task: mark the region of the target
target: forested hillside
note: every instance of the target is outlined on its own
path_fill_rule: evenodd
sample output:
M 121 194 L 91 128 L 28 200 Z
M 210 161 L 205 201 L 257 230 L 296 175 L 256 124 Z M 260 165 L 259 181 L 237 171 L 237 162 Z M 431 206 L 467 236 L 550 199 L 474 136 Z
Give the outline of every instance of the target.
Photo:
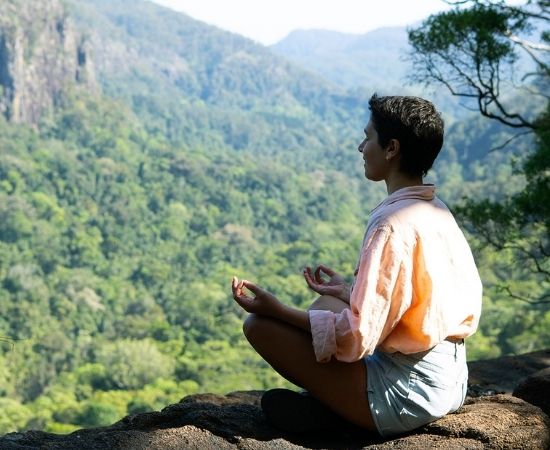
M 229 288 L 231 275 L 253 278 L 288 302 L 305 308 L 314 298 L 301 278 L 302 266 L 325 262 L 351 278 L 369 210 L 384 196 L 384 187 L 366 184 L 357 148 L 368 113 L 365 96 L 343 90 L 244 38 L 214 28 L 145 1 L 72 0 L 63 13 L 83 40 L 97 86 L 67 81 L 36 124 L 16 123 L 6 114 L 0 116 L 0 433 L 29 428 L 63 432 L 82 427 L 109 424 L 128 413 L 158 409 L 194 391 L 226 392 L 237 389 L 260 389 L 284 383 L 249 349 L 241 334 L 242 314 L 232 301 Z M 482 192 L 497 197 L 515 189 L 508 152 L 485 153 L 488 143 L 498 145 L 504 137 L 498 128 L 478 120 L 459 122 L 448 116 L 451 127 L 442 159 L 429 179 L 439 184 L 442 198 L 450 202 Z M 486 286 L 484 323 L 470 344 L 472 358 L 548 347 L 548 317 L 542 320 L 534 309 L 520 308 L 492 287 L 511 273 L 509 256 L 480 251 L 477 256 Z M 0 10 L 9 7 L 14 17 L 3 16 L 0 41 L 20 26 L 17 4 L 32 5 L 33 0 L 0 0 Z M 36 46 L 26 45 L 23 61 L 32 61 Z M 17 42 L 41 42 L 40 34 Z M 6 64 L 0 74 L 12 73 Z M 48 30 L 61 34 L 54 24 Z

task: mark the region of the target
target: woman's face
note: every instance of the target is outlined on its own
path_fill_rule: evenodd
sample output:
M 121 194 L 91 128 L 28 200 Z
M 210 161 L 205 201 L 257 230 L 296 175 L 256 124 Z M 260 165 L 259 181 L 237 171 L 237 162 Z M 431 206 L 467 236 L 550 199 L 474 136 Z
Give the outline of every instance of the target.
M 358 147 L 358 151 L 362 153 L 364 162 L 365 175 L 367 179 L 374 181 L 380 181 L 385 179 L 388 172 L 389 165 L 386 156 L 386 151 L 380 145 L 378 141 L 378 135 L 371 119 L 364 130 L 365 134 L 365 138 Z

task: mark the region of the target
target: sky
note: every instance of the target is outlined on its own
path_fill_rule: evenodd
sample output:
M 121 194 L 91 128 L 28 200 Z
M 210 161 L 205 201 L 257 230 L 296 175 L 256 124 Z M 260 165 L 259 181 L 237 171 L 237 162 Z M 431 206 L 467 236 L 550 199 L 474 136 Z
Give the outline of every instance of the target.
M 323 29 L 342 32 L 360 34 L 385 26 L 404 26 L 411 25 L 434 13 L 449 9 L 448 5 L 441 0 L 152 0 L 157 3 L 185 13 L 194 18 L 226 30 L 240 34 L 265 45 L 271 45 L 286 37 L 293 29 Z

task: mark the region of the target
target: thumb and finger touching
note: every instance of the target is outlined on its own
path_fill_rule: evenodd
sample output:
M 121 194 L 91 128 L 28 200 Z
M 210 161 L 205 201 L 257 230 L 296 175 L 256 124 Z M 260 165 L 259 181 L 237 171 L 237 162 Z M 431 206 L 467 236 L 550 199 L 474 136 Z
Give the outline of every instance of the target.
M 247 280 L 239 280 L 235 277 L 233 277 L 232 282 L 232 289 L 235 300 L 239 298 L 243 299 L 245 298 L 250 300 L 254 299 L 245 293 L 245 287 L 249 291 L 256 296 L 260 295 L 264 292 L 262 288 Z

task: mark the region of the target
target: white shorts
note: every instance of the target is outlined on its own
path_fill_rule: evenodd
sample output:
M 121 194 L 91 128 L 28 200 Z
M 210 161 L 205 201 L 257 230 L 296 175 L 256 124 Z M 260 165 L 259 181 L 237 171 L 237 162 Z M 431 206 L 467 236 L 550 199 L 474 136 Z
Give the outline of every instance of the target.
M 457 343 L 444 341 L 428 351 L 414 354 L 388 353 L 377 351 L 372 355 L 364 359 L 367 370 L 367 391 L 371 413 L 375 424 L 380 434 L 385 437 L 407 432 L 424 425 L 457 410 L 463 403 L 466 395 L 468 374 L 464 341 Z

